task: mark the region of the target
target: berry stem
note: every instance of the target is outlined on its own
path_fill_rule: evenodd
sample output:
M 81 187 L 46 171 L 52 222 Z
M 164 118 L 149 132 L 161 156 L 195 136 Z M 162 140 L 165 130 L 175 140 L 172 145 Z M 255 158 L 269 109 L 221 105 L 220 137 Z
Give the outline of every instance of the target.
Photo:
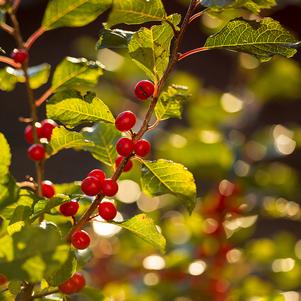
M 140 129 L 134 138 L 135 142 L 139 140 L 149 128 L 149 124 L 161 92 L 171 72 L 174 68 L 178 61 L 178 55 L 179 49 L 184 37 L 186 31 L 189 24 L 189 20 L 198 4 L 200 0 L 191 0 L 190 4 L 182 24 L 180 30 L 175 38 L 174 45 L 169 64 L 160 81 L 155 84 L 155 90 L 150 104 L 142 125 Z M 87 223 L 101 201 L 104 198 L 104 194 L 99 194 L 92 203 L 91 205 L 79 220 L 77 224 L 73 226 L 68 235 L 67 234 L 67 239 L 69 242 L 73 233 L 79 230 Z M 111 178 L 112 180 L 117 181 L 121 174 L 128 161 L 132 156 L 132 155 L 124 158 L 116 169 L 114 173 Z
M 21 66 L 21 64 L 14 62 L 14 60 L 10 58 L 4 56 L 0 56 L 0 62 L 7 64 L 17 69 L 19 69 Z
M 200 48 L 196 48 L 188 51 L 183 54 L 180 55 L 178 59 L 178 61 L 180 61 L 185 58 L 191 55 L 201 52 L 209 50 L 208 48 L 204 47 L 198 47 Z
M 26 88 L 31 115 L 33 128 L 33 133 L 34 143 L 38 143 L 38 135 L 36 127 L 34 126 L 38 119 L 37 111 L 35 103 L 35 98 L 34 93 L 30 85 L 30 79 L 28 71 L 28 59 L 22 64 L 21 69 L 23 70 L 25 81 L 25 86 Z M 14 30 L 13 34 L 19 49 L 24 49 L 24 43 L 20 29 L 19 23 L 13 10 L 9 12 L 9 13 L 13 26 Z M 44 162 L 36 162 L 35 165 L 38 187 L 38 195 L 42 197 L 42 191 L 43 171 Z

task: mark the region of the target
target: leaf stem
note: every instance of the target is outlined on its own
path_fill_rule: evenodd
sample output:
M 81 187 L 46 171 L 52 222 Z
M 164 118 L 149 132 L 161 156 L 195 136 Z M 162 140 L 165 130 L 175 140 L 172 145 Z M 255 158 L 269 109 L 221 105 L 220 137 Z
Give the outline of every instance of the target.
M 45 91 L 41 97 L 38 100 L 37 99 L 35 103 L 37 107 L 38 107 L 48 99 L 53 93 L 53 89 L 51 88 L 49 88 L 49 89 Z
M 135 140 L 139 140 L 149 128 L 149 123 L 162 90 L 167 81 L 168 77 L 178 61 L 178 57 L 179 49 L 184 37 L 186 31 L 189 24 L 189 20 L 198 4 L 199 0 L 191 0 L 190 4 L 184 19 L 181 26 L 180 30 L 175 38 L 174 45 L 169 63 L 161 79 L 155 86 L 155 90 L 150 104 L 142 125 L 140 129 L 137 134 L 132 138 Z M 81 229 L 89 220 L 94 211 L 96 210 L 98 205 L 102 200 L 105 196 L 103 194 L 99 194 L 92 203 L 91 205 L 79 220 L 77 224 L 73 226 L 67 237 L 67 240 L 70 241 L 72 234 Z M 124 158 L 113 174 L 111 178 L 116 181 L 120 176 L 126 164 L 132 155 Z
M 30 79 L 28 71 L 28 59 L 20 66 L 23 71 L 25 80 L 25 86 L 26 88 L 31 115 L 33 128 L 33 133 L 34 143 L 38 143 L 38 136 L 36 127 L 34 125 L 38 120 L 37 109 L 36 109 L 34 93 L 30 85 Z M 24 43 L 20 29 L 19 23 L 14 12 L 15 11 L 9 11 L 9 15 L 11 19 L 13 26 L 14 30 L 13 35 L 16 41 L 18 49 L 24 49 Z M 41 189 L 43 177 L 43 162 L 36 162 L 35 165 L 37 179 L 38 187 L 38 195 L 41 196 L 42 194 L 42 189 Z
M 15 61 L 9 58 L 4 56 L 0 56 L 0 62 L 2 62 L 11 66 L 17 69 L 21 68 L 21 64 L 13 62 Z
M 46 30 L 42 27 L 41 27 L 36 31 L 29 37 L 24 45 L 24 46 L 28 51 L 31 48 L 34 43 L 45 31 Z
M 196 48 L 188 51 L 183 54 L 182 54 L 178 57 L 178 61 L 180 61 L 189 56 L 200 52 L 206 51 L 210 50 L 208 48 L 204 47 L 198 47 L 200 48 Z

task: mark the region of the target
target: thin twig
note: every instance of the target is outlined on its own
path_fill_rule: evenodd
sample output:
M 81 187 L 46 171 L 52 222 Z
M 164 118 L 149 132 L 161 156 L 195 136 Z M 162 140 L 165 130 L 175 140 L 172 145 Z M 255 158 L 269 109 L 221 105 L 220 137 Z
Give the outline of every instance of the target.
M 54 92 L 52 88 L 49 88 L 49 89 L 45 91 L 41 97 L 37 100 L 36 101 L 35 103 L 37 107 L 38 107 L 46 101 L 53 93 Z
M 10 58 L 4 56 L 0 56 L 0 62 L 7 64 L 17 69 L 21 68 L 21 64 L 17 63 L 13 62 L 15 61 Z
M 14 33 L 14 29 L 12 27 L 5 23 L 0 23 L 0 28 L 1 28 L 6 32 L 11 35 L 15 34 Z
M 142 125 L 140 129 L 136 135 L 135 134 L 134 140 L 139 140 L 149 128 L 149 123 L 153 113 L 161 92 L 168 78 L 168 77 L 178 61 L 178 55 L 179 49 L 185 33 L 189 24 L 189 20 L 195 9 L 198 3 L 198 0 L 191 0 L 190 4 L 185 17 L 182 24 L 174 43 L 173 50 L 171 56 L 170 61 L 166 70 L 163 75 L 161 80 L 155 85 L 155 89 L 153 97 L 151 102 Z M 104 194 L 99 194 L 92 203 L 91 205 L 84 214 L 79 220 L 77 224 L 73 226 L 66 239 L 70 241 L 72 234 L 82 228 L 89 220 L 91 216 L 96 209 L 98 205 L 104 197 Z M 119 165 L 112 176 L 112 179 L 116 181 L 120 176 L 126 164 L 131 156 L 124 158 Z
M 178 59 L 178 61 L 180 61 L 187 57 L 191 55 L 205 51 L 208 51 L 209 49 L 205 47 L 202 47 L 194 49 L 188 51 L 183 54 L 180 55 Z
M 42 27 L 41 27 L 31 35 L 28 39 L 24 45 L 25 48 L 29 50 L 37 39 L 45 32 L 45 29 Z

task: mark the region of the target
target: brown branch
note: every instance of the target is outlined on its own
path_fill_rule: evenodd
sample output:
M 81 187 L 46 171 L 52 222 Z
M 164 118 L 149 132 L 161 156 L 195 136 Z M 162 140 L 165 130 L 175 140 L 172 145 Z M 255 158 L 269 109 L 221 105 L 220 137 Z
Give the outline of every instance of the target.
M 13 59 L 3 56 L 0 56 L 0 62 L 7 64 L 17 69 L 21 68 L 21 64 L 17 63 L 15 63 Z
M 180 29 L 174 43 L 174 45 L 169 64 L 160 81 L 155 85 L 155 89 L 153 97 L 141 127 L 137 134 L 135 135 L 134 140 L 139 140 L 149 128 L 149 123 L 161 92 L 168 78 L 168 77 L 178 61 L 178 55 L 179 49 L 185 33 L 189 24 L 189 20 L 199 2 L 198 0 L 191 0 L 190 4 Z M 91 205 L 80 219 L 77 224 L 73 226 L 67 237 L 69 241 L 73 233 L 79 230 L 89 221 L 90 217 L 97 208 L 99 204 L 104 197 L 104 194 L 99 194 L 92 203 Z M 116 181 L 120 176 L 126 164 L 131 157 L 131 156 L 124 158 L 121 163 L 117 168 L 111 178 Z

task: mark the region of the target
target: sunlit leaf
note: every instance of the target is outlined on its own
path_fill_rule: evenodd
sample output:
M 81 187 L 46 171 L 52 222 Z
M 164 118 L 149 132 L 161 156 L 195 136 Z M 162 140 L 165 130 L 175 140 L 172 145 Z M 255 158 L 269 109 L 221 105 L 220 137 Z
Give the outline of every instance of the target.
M 115 48 L 127 48 L 130 41 L 134 33 L 135 32 L 118 29 L 112 29 L 114 30 L 104 28 L 100 34 L 99 39 L 96 45 L 97 49 L 110 48 L 114 49 Z

